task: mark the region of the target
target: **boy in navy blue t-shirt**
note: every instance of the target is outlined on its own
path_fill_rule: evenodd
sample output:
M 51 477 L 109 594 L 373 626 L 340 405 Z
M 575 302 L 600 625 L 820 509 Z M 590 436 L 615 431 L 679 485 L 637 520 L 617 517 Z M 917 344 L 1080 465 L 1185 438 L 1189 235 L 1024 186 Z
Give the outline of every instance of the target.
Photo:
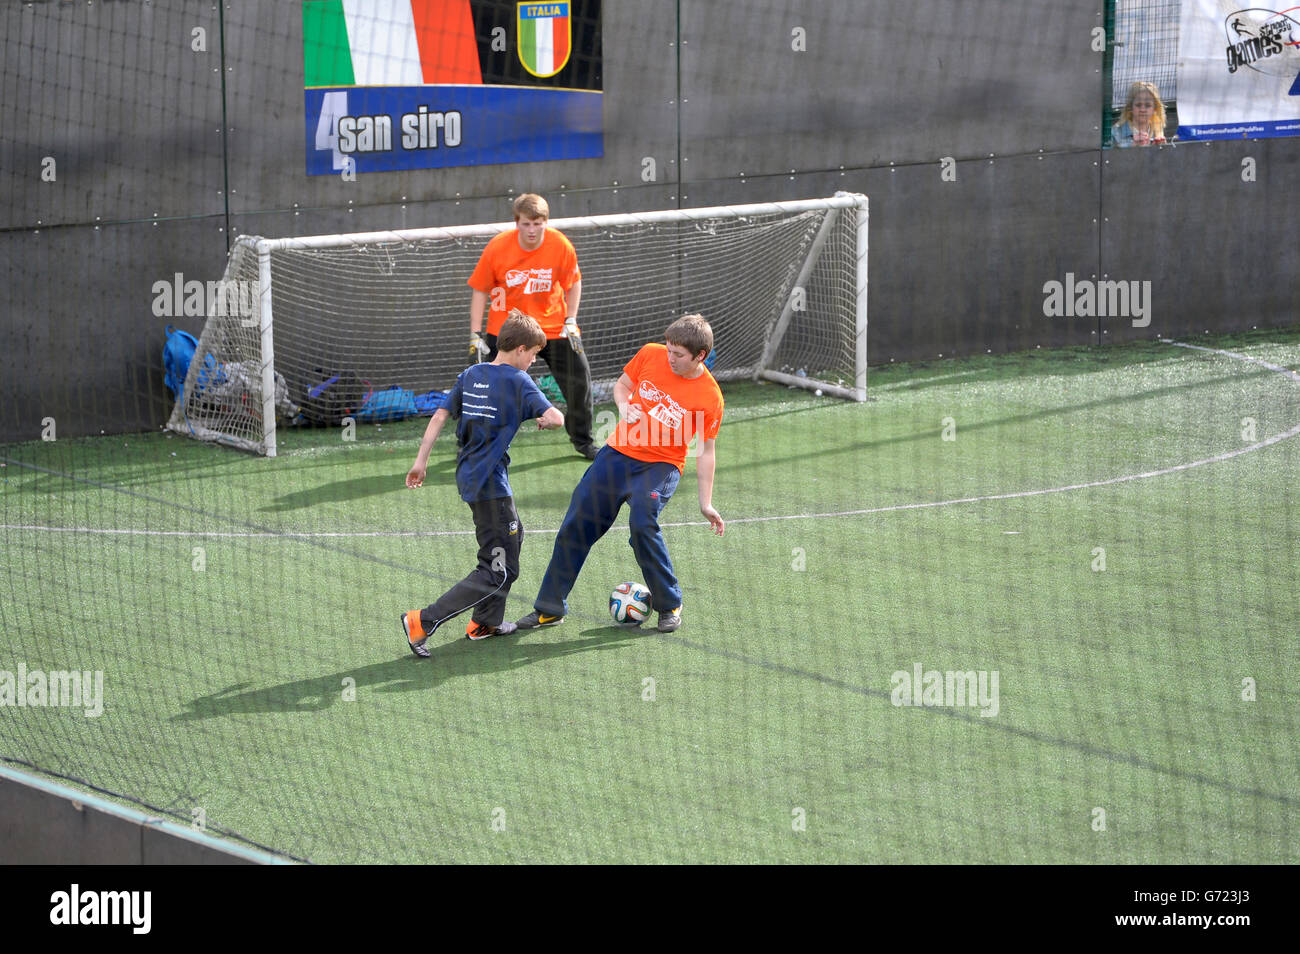
M 540 428 L 563 427 L 564 416 L 548 401 L 526 372 L 546 343 L 546 335 L 534 319 L 514 309 L 498 335 L 496 358 L 489 364 L 475 364 L 462 372 L 443 406 L 432 417 L 405 483 L 413 489 L 423 485 L 430 452 L 449 416 L 457 418 L 458 457 L 455 480 L 462 499 L 470 504 L 479 546 L 477 567 L 426 609 L 407 611 L 400 620 L 411 651 L 422 658 L 430 656 L 425 642 L 437 627 L 468 609 L 474 609 L 466 634 L 472 641 L 515 631 L 515 623 L 503 622 L 506 600 L 511 583 L 518 577 L 520 547 L 523 533 L 508 480 L 508 447 L 522 421 L 537 417 Z

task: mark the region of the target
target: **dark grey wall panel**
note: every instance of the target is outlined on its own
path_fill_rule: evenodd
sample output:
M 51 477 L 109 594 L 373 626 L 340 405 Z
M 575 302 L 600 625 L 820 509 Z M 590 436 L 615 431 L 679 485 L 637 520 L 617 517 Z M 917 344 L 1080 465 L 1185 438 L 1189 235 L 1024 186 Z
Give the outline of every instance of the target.
M 52 794 L 37 787 L 0 776 L 0 864 L 80 865 L 119 864 L 137 865 L 143 863 L 140 825 L 130 819 L 100 811 Z
M 880 363 L 1096 342 L 1096 319 L 1047 318 L 1043 311 L 1045 282 L 1064 280 L 1067 272 L 1090 280 L 1098 270 L 1098 153 L 1026 156 L 956 163 L 954 181 L 945 181 L 939 162 L 874 170 L 773 176 L 750 180 L 722 180 L 684 184 L 692 206 L 829 196 L 840 190 L 866 193 L 870 199 L 869 308 L 869 362 Z
M 1289 325 L 1300 321 L 1300 285 L 1295 277 L 1300 265 L 1300 220 L 1287 196 L 1294 196 L 1300 177 L 1300 139 L 1273 139 L 1245 142 L 1191 143 L 1154 149 L 1111 150 L 1104 154 L 1102 268 L 1113 279 L 1151 281 L 1151 325 L 1140 329 L 1124 321 L 1107 323 L 1105 339 L 1115 341 Z M 1243 180 L 1247 159 L 1253 160 L 1254 181 Z
M 717 179 L 689 181 L 682 184 L 683 207 L 701 207 L 821 198 L 832 196 L 839 191 L 866 192 L 867 174 L 864 169 L 819 173 L 804 173 L 749 176 L 742 179 Z
M 273 238 L 418 228 L 510 220 L 511 216 L 511 198 L 499 197 L 368 205 L 343 208 L 307 208 L 292 210 L 245 211 L 231 214 L 231 230 L 234 235 L 247 234 Z M 212 265 L 219 270 L 224 264 L 224 258 Z
M 556 193 L 567 190 L 624 188 L 642 185 L 642 159 L 653 156 L 657 183 L 676 182 L 675 5 L 673 0 L 603 4 L 605 156 L 599 159 L 362 174 L 349 183 L 340 176 L 306 176 L 301 5 L 297 3 L 232 3 L 227 14 L 227 59 L 233 68 L 229 75 L 231 207 L 236 211 L 374 205 L 525 192 Z
M 1043 285 L 1068 273 L 1091 276 L 1097 269 L 1097 202 L 1099 173 L 1094 152 L 1044 157 L 1029 156 L 958 163 L 955 181 L 942 181 L 939 163 L 869 172 L 866 189 L 871 199 L 870 355 L 874 364 L 882 362 L 1088 343 L 1096 340 L 1095 320 L 1045 317 Z
M 42 417 L 55 417 L 58 437 L 152 428 L 163 424 L 172 407 L 162 382 L 163 328 L 169 323 L 198 334 L 204 321 L 202 317 L 158 318 L 153 312 L 155 281 L 174 282 L 174 274 L 202 281 L 219 278 L 227 249 L 219 219 L 177 221 L 0 233 L 0 260 L 7 262 L 7 277 L 0 295 L 5 347 L 0 352 L 0 381 L 5 397 L 0 404 L 0 441 L 40 438 Z
M 269 238 L 506 222 L 512 220 L 512 195 L 375 205 L 346 208 L 243 212 L 231 214 L 231 235 L 254 234 Z M 552 218 L 676 208 L 677 184 L 612 189 L 542 192 L 550 205 Z M 223 261 L 212 264 L 218 270 Z
M 1090 30 L 1100 24 L 1101 3 L 1009 3 L 1004 0 L 891 0 L 867 4 L 856 0 L 813 0 L 800 4 L 764 2 L 729 4 L 682 0 L 683 179 L 704 179 L 794 170 L 805 171 L 982 156 L 1097 147 L 1102 53 L 1092 52 Z M 795 27 L 806 31 L 806 52 L 793 50 Z
M 565 217 L 674 209 L 690 203 L 680 202 L 679 185 L 673 182 L 659 184 L 635 182 L 629 186 L 568 192 L 562 191 L 548 195 L 553 217 Z
M 180 216 L 219 212 L 223 209 L 222 182 L 220 35 L 215 4 L 198 0 L 5 4 L 0 10 L 0 228 Z M 55 182 L 42 182 L 42 161 L 47 155 L 55 160 Z M 193 29 L 205 29 L 206 53 L 191 50 Z

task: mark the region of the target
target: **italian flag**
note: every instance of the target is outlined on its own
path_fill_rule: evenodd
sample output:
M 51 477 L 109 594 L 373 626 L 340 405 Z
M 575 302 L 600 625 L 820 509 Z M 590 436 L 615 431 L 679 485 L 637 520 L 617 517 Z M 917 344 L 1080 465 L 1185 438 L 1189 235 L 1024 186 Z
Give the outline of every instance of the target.
M 482 84 L 482 79 L 470 0 L 304 0 L 303 11 L 305 87 L 374 86 L 415 86 L 425 84 Z
M 540 77 L 550 76 L 560 71 L 567 62 L 570 52 L 570 35 L 569 6 L 568 2 L 552 3 L 519 3 L 519 21 L 518 38 L 520 59 L 529 72 Z

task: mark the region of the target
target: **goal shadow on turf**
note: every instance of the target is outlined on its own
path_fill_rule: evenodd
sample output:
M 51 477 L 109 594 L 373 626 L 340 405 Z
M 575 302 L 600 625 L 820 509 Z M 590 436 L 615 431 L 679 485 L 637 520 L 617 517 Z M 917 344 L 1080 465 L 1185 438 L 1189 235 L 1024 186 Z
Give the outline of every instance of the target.
M 390 693 L 431 690 L 452 679 L 508 672 L 536 663 L 576 654 L 627 648 L 635 638 L 657 635 L 656 631 L 610 625 L 583 630 L 580 638 L 561 641 L 547 640 L 548 632 L 524 631 L 475 643 L 461 636 L 430 647 L 431 658 L 419 659 L 409 653 L 399 658 L 261 688 L 247 688 L 248 683 L 240 683 L 186 702 L 184 711 L 172 715 L 170 722 L 183 722 L 235 715 L 303 712 L 317 713 L 343 702 L 344 679 L 354 679 L 356 692 Z

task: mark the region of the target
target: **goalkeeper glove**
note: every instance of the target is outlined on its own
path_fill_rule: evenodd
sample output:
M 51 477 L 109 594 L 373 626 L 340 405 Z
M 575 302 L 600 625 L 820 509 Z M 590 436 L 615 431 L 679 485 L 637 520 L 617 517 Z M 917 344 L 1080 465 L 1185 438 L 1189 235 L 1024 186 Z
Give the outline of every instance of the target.
M 479 361 L 486 358 L 490 353 L 491 349 L 483 338 L 480 332 L 475 331 L 471 333 L 471 338 L 469 346 L 469 354 L 471 359 L 475 361 Z
M 576 322 L 573 317 L 567 317 L 564 322 L 563 331 L 573 351 L 578 354 L 583 354 L 583 347 Z

